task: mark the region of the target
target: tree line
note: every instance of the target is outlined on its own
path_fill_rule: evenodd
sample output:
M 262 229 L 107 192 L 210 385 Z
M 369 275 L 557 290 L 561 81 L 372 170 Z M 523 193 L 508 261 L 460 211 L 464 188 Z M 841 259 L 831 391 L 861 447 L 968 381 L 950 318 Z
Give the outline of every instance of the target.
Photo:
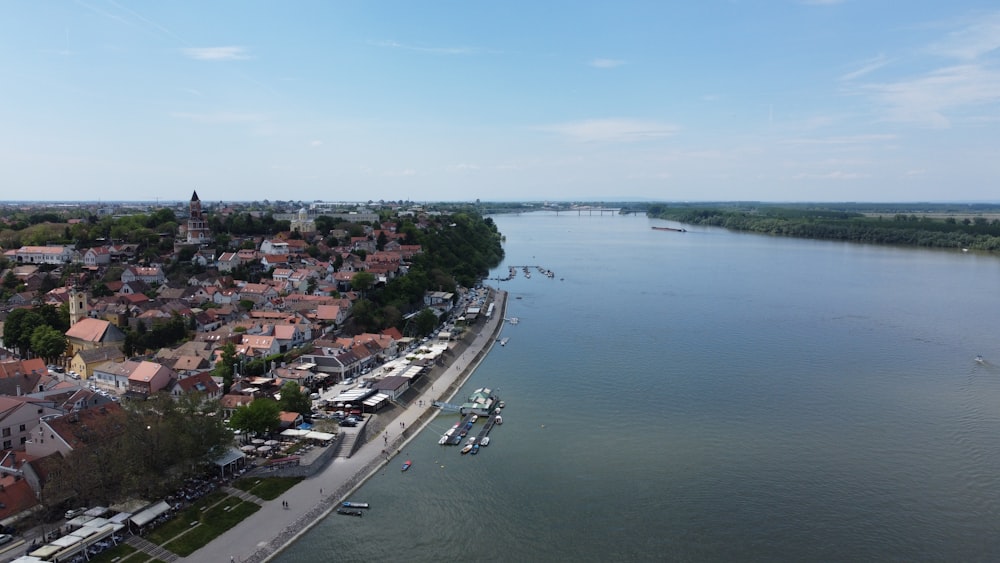
M 895 213 L 890 216 L 864 214 L 860 212 L 817 208 L 794 208 L 774 206 L 759 206 L 735 208 L 668 205 L 650 205 L 646 214 L 651 217 L 672 220 L 686 224 L 716 226 L 733 230 L 794 237 L 882 244 L 948 248 L 965 248 L 989 251 L 1000 251 L 1000 221 L 979 217 L 957 219 L 953 217 L 936 218 L 910 213 Z

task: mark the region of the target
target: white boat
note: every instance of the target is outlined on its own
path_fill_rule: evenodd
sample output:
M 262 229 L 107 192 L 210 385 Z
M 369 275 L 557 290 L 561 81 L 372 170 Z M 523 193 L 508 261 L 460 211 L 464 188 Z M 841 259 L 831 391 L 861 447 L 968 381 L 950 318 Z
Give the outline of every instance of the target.
M 499 425 L 503 423 L 503 420 L 501 416 L 497 415 L 495 418 L 495 424 Z
M 985 361 L 984 359 L 981 355 L 977 355 L 975 359 L 975 361 L 982 364 L 986 362 Z
M 505 346 L 508 341 L 509 341 L 509 337 L 505 337 L 501 339 L 500 338 L 499 342 L 501 346 Z
M 461 449 L 460 453 L 463 454 L 467 454 L 472 450 L 475 443 L 475 439 L 474 437 L 469 439 L 465 446 Z
M 470 419 L 471 422 L 474 423 L 478 420 L 478 415 L 474 414 L 473 414 Z
M 444 435 L 439 439 L 438 444 L 441 445 L 445 445 L 447 442 L 450 436 Z
M 485 447 L 489 445 L 490 437 L 486 436 L 488 437 L 484 437 L 481 442 L 481 446 Z

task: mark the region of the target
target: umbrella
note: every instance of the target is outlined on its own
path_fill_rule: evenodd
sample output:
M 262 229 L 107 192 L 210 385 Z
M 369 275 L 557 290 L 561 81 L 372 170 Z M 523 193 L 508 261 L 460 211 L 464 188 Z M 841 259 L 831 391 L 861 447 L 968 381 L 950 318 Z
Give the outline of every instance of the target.
M 275 440 L 271 439 L 273 440 L 267 440 L 267 441 L 263 443 L 267 446 L 276 446 L 280 444 L 279 440 Z
M 258 438 L 256 438 L 252 440 L 252 443 L 256 445 L 261 445 L 265 443 L 265 440 Z
M 244 452 L 252 452 L 256 450 L 255 446 L 250 445 L 246 445 L 248 446 L 244 446 L 240 449 Z
M 261 446 L 257 448 L 258 453 L 259 452 L 264 453 L 271 451 L 271 446 L 268 446 L 264 445 L 266 446 Z

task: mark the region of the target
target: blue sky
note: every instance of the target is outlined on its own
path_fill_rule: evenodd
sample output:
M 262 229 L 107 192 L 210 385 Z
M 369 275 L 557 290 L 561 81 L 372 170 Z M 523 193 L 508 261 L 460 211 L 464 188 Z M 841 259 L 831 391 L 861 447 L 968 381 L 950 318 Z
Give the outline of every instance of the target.
M 132 2 L 124 0 L 4 3 L 0 26 L 0 199 L 61 200 L 185 200 L 195 188 L 203 200 L 514 200 L 610 199 L 816 201 L 993 201 L 1000 172 L 1000 8 L 995 1 L 764 0 L 756 1 L 517 1 Z

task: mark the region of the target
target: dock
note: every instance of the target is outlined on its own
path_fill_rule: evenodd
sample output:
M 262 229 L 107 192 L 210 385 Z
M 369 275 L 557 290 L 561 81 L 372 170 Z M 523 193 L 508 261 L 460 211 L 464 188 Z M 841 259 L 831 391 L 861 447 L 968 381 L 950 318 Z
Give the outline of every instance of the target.
M 555 279 L 555 273 L 547 268 L 539 265 L 526 265 L 522 266 L 509 266 L 507 277 L 488 278 L 500 282 L 509 281 L 516 277 L 519 269 L 522 271 L 526 279 L 530 279 L 532 276 L 532 270 L 536 270 L 540 274 L 551 279 Z
M 471 438 L 478 444 L 482 444 L 484 438 L 488 437 L 496 425 L 502 407 L 496 406 L 488 414 L 480 415 L 470 412 L 464 413 L 461 420 L 453 425 L 449 430 L 444 433 L 438 443 L 442 445 L 461 445 L 466 439 Z M 475 433 L 477 423 L 481 419 L 485 422 Z M 494 406 L 502 403 L 494 396 Z

